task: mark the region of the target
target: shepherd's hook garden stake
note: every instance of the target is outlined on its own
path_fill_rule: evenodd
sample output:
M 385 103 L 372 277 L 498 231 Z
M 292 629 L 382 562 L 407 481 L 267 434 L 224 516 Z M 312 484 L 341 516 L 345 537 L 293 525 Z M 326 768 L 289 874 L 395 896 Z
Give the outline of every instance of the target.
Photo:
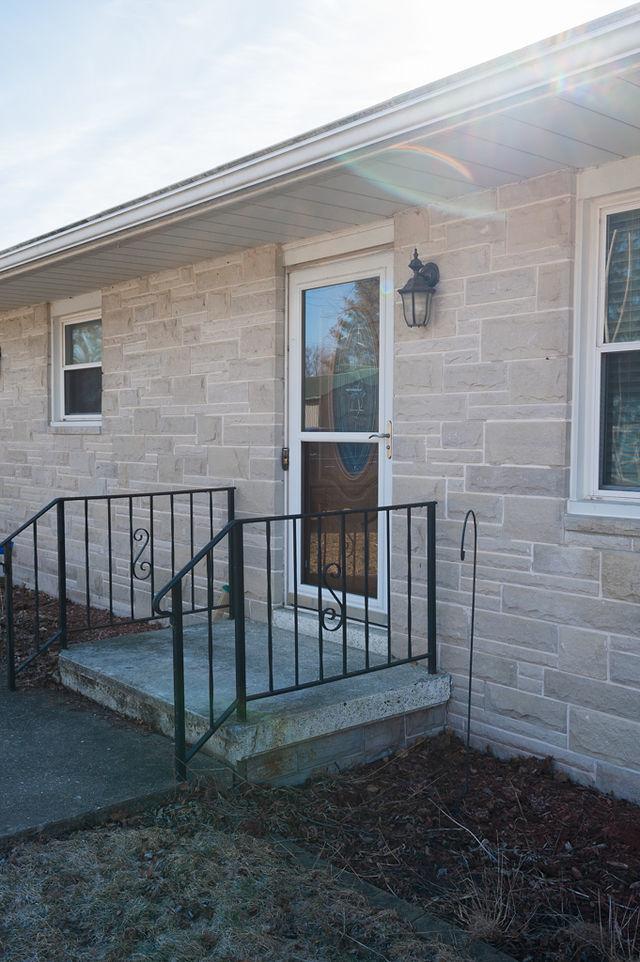
M 468 521 L 471 517 L 473 524 L 473 557 L 472 580 L 472 595 L 471 610 L 469 656 L 468 690 L 466 745 L 465 778 L 464 796 L 468 793 L 469 781 L 469 760 L 470 738 L 472 685 L 473 671 L 473 655 L 476 597 L 477 555 L 478 525 L 475 512 L 471 509 L 466 512 L 462 531 L 460 547 L 460 560 L 465 561 L 465 539 Z

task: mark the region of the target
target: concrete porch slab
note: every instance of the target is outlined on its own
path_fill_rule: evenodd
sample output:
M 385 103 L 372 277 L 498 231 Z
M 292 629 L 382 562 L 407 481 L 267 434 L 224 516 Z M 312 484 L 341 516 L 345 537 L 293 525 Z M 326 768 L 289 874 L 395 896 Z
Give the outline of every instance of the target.
M 368 760 L 404 744 L 416 736 L 442 730 L 451 681 L 447 675 L 430 675 L 422 665 L 397 665 L 366 675 L 329 682 L 324 685 L 249 702 L 247 722 L 239 723 L 232 715 L 202 749 L 254 779 L 299 781 L 316 768 Z M 173 689 L 171 631 L 165 629 L 71 647 L 60 655 L 59 665 L 62 681 L 68 687 L 124 715 L 140 720 L 166 735 L 173 735 Z M 209 709 L 206 625 L 193 625 L 185 630 L 185 688 L 188 742 L 195 742 L 209 727 Z M 214 625 L 214 717 L 224 712 L 235 698 L 234 623 L 225 620 Z M 266 625 L 247 621 L 247 688 L 249 693 L 267 690 L 269 678 Z M 273 687 L 285 687 L 294 683 L 294 634 L 275 625 L 273 629 Z M 319 672 L 318 640 L 301 633 L 298 654 L 300 682 L 315 680 Z M 342 671 L 343 647 L 330 640 L 323 643 L 323 665 L 325 678 Z M 352 671 L 364 667 L 365 652 L 359 647 L 347 647 L 347 667 Z M 371 654 L 371 664 L 382 663 L 380 654 Z

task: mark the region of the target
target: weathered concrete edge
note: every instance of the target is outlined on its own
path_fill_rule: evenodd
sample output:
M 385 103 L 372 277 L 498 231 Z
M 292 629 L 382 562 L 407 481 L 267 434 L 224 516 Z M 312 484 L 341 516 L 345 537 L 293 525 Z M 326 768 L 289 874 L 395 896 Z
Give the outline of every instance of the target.
M 100 826 L 110 821 L 119 811 L 131 815 L 140 814 L 148 809 L 171 800 L 180 793 L 181 787 L 177 782 L 164 788 L 150 793 L 128 797 L 90 811 L 45 823 L 15 832 L 0 834 L 0 853 L 19 844 L 40 838 L 46 838 Z
M 142 814 L 183 794 L 186 784 L 191 788 L 200 784 L 232 785 L 238 777 L 237 772 L 222 761 L 202 756 L 198 765 L 191 761 L 187 783 L 175 781 L 170 783 L 164 788 L 138 795 L 128 796 L 98 808 L 16 831 L 0 834 L 0 853 L 21 843 L 38 838 L 47 838 L 101 826 L 109 822 L 120 812 L 128 816 Z M 211 769 L 206 766 L 215 761 L 216 767 Z
M 410 685 L 406 684 L 380 692 L 368 693 L 333 704 L 330 712 L 323 712 L 315 708 L 309 711 L 296 712 L 295 718 L 284 714 L 269 728 L 261 723 L 264 719 L 256 712 L 254 724 L 250 714 L 248 723 L 229 723 L 219 730 L 208 743 L 213 754 L 222 747 L 226 758 L 233 763 L 270 751 L 362 725 L 382 721 L 414 712 L 446 704 L 450 696 L 451 681 L 448 673 L 418 677 Z
M 272 844 L 283 849 L 305 868 L 318 868 L 330 873 L 336 880 L 344 881 L 347 886 L 360 892 L 376 907 L 395 911 L 399 916 L 410 923 L 418 936 L 426 940 L 437 939 L 457 949 L 463 949 L 478 962 L 517 962 L 512 957 L 484 942 L 471 940 L 469 934 L 462 929 L 390 893 L 385 892 L 344 869 L 339 868 L 289 840 L 275 836 L 270 839 Z
M 296 712 L 295 719 L 282 715 L 276 724 L 264 726 L 259 712 L 251 711 L 248 723 L 228 722 L 211 737 L 202 749 L 205 754 L 224 760 L 234 765 L 253 756 L 359 725 L 382 720 L 446 703 L 450 697 L 451 679 L 447 673 L 420 676 L 416 668 L 416 680 L 411 683 L 345 700 L 341 706 L 334 705 L 331 714 L 321 713 L 316 707 L 308 712 Z M 60 653 L 59 668 L 62 681 L 67 688 L 127 717 L 147 723 L 166 736 L 173 737 L 173 706 L 169 701 L 147 692 L 142 698 L 139 691 L 121 679 L 108 676 L 75 660 L 69 653 Z M 186 709 L 187 742 L 192 745 L 208 728 L 208 719 Z
M 147 724 L 162 735 L 173 738 L 174 734 L 174 718 L 173 703 L 150 693 L 145 693 L 144 698 L 139 697 L 140 693 L 135 687 L 120 679 L 114 678 L 76 661 L 67 652 L 61 652 L 58 663 L 61 680 L 66 688 L 123 716 Z M 187 709 L 185 714 L 187 743 L 193 744 L 207 728 L 207 720 Z

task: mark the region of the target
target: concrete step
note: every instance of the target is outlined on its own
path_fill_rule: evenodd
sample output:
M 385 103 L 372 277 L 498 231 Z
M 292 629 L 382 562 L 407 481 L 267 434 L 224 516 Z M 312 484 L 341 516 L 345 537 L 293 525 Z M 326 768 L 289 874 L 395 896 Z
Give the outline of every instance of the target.
M 430 675 L 421 664 L 389 666 L 368 674 L 249 702 L 247 721 L 240 723 L 232 715 L 202 749 L 235 768 L 246 778 L 276 782 L 300 782 L 318 768 L 342 767 L 368 760 L 404 746 L 417 737 L 442 730 L 450 687 L 449 675 Z M 62 681 L 67 687 L 126 716 L 142 721 L 171 738 L 173 731 L 173 684 L 171 632 L 164 629 L 74 646 L 60 654 L 59 664 Z M 188 742 L 194 743 L 209 727 L 209 687 L 206 626 L 194 625 L 185 629 L 185 688 Z M 214 718 L 226 710 L 235 697 L 235 656 L 233 623 L 226 620 L 215 624 L 214 665 Z M 247 621 L 247 688 L 249 693 L 267 690 L 269 677 L 266 625 Z M 294 683 L 294 635 L 289 629 L 273 627 L 273 687 L 285 687 Z M 300 683 L 319 678 L 318 640 L 300 633 L 298 655 Z M 325 678 L 342 671 L 343 647 L 328 640 L 323 643 L 323 666 Z M 354 671 L 365 666 L 365 654 L 361 647 L 347 647 L 348 670 Z M 382 655 L 373 653 L 370 664 L 382 664 Z

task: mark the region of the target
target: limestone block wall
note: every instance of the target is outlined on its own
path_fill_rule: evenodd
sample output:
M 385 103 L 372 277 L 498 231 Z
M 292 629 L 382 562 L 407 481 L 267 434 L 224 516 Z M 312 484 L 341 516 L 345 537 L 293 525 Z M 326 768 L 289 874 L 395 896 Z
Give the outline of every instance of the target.
M 394 500 L 433 497 L 439 500 L 439 645 L 441 666 L 453 674 L 455 685 L 448 716 L 451 727 L 461 730 L 465 722 L 471 563 L 458 561 L 463 512 L 474 507 L 481 523 L 472 721 L 475 742 L 506 754 L 520 752 L 553 755 L 574 779 L 640 798 L 640 523 L 590 519 L 567 516 L 571 380 L 575 178 L 565 171 L 479 194 L 445 209 L 411 209 L 396 216 L 396 278 L 404 280 L 414 243 L 423 259 L 436 259 L 442 275 L 433 322 L 428 330 L 408 330 L 399 311 L 396 319 Z
M 470 562 L 459 562 L 459 540 L 465 510 L 475 508 L 481 525 L 473 714 L 474 741 L 500 752 L 550 754 L 576 779 L 640 799 L 640 523 L 567 516 L 572 353 L 575 175 L 566 171 L 481 193 L 443 208 L 406 209 L 395 217 L 396 281 L 404 283 L 413 246 L 440 265 L 441 278 L 431 327 L 409 331 L 397 309 L 394 354 L 394 502 L 435 499 L 439 501 L 439 662 L 455 679 L 448 724 L 460 731 L 464 721 L 470 597 Z M 125 282 L 103 291 L 104 405 L 102 429 L 49 425 L 50 323 L 47 304 L 0 315 L 0 534 L 6 534 L 54 495 L 237 484 L 240 510 L 247 515 L 277 513 L 284 507 L 284 483 L 278 457 L 284 440 L 284 272 L 278 247 L 268 246 Z M 247 532 L 247 580 L 252 616 L 264 613 L 264 529 Z M 96 509 L 90 518 L 91 546 L 90 587 L 94 599 L 105 598 L 105 526 Z M 393 563 L 394 629 L 401 637 L 405 607 L 404 536 L 399 531 Z M 72 594 L 84 594 L 83 518 L 70 519 Z M 413 597 L 424 598 L 424 522 L 414 520 Z M 122 562 L 116 574 L 116 603 L 128 604 L 127 515 L 118 520 Z M 42 587 L 54 586 L 55 556 L 51 524 L 41 531 Z M 273 543 L 274 599 L 282 599 L 282 539 L 276 529 Z M 166 574 L 170 565 L 166 507 L 160 511 L 159 564 Z M 178 563 L 189 555 L 189 530 L 178 510 Z M 424 614 L 415 616 L 413 632 L 424 638 Z M 223 556 L 216 580 L 227 575 Z
M 0 315 L 2 366 L 0 374 L 0 533 L 4 536 L 55 495 L 93 494 L 234 485 L 242 485 L 241 510 L 248 515 L 278 512 L 283 508 L 283 486 L 278 472 L 284 414 L 283 391 L 284 276 L 278 247 L 272 245 L 153 274 L 102 291 L 103 343 L 103 416 L 101 428 L 50 425 L 50 321 L 48 304 Z M 89 513 L 91 598 L 103 604 L 107 594 L 106 517 L 104 506 L 95 506 Z M 116 610 L 126 610 L 129 603 L 129 524 L 126 504 L 114 509 L 113 536 L 118 558 L 114 589 Z M 84 520 L 80 509 L 69 508 L 68 529 L 71 538 L 68 553 L 70 595 L 85 598 Z M 169 498 L 155 504 L 157 585 L 170 570 Z M 40 531 L 41 587 L 54 587 L 55 557 L 52 519 L 44 519 Z M 188 498 L 175 503 L 176 567 L 190 558 L 190 532 L 186 517 Z M 196 499 L 196 546 L 208 539 L 209 524 L 207 504 Z M 137 503 L 134 525 L 148 522 L 148 500 Z M 253 558 L 248 535 L 247 567 L 261 565 L 262 540 Z M 225 501 L 219 498 L 215 502 L 216 526 L 224 522 Z M 19 542 L 17 560 L 29 563 L 30 545 Z M 282 559 L 275 544 L 274 570 L 282 569 Z M 223 556 L 217 581 L 227 580 Z M 149 595 L 150 584 L 137 584 L 136 591 Z
M 104 291 L 103 302 L 105 370 L 103 429 L 112 439 L 109 463 L 102 466 L 118 489 L 127 490 L 159 484 L 182 487 L 235 484 L 241 491 L 237 509 L 246 516 L 277 513 L 283 510 L 283 486 L 279 459 L 283 440 L 284 276 L 278 247 L 272 245 L 150 276 Z M 247 532 L 246 547 L 247 580 L 256 596 L 264 597 L 264 531 Z M 275 544 L 274 571 L 282 570 L 282 545 Z M 221 577 L 227 577 L 222 549 Z

